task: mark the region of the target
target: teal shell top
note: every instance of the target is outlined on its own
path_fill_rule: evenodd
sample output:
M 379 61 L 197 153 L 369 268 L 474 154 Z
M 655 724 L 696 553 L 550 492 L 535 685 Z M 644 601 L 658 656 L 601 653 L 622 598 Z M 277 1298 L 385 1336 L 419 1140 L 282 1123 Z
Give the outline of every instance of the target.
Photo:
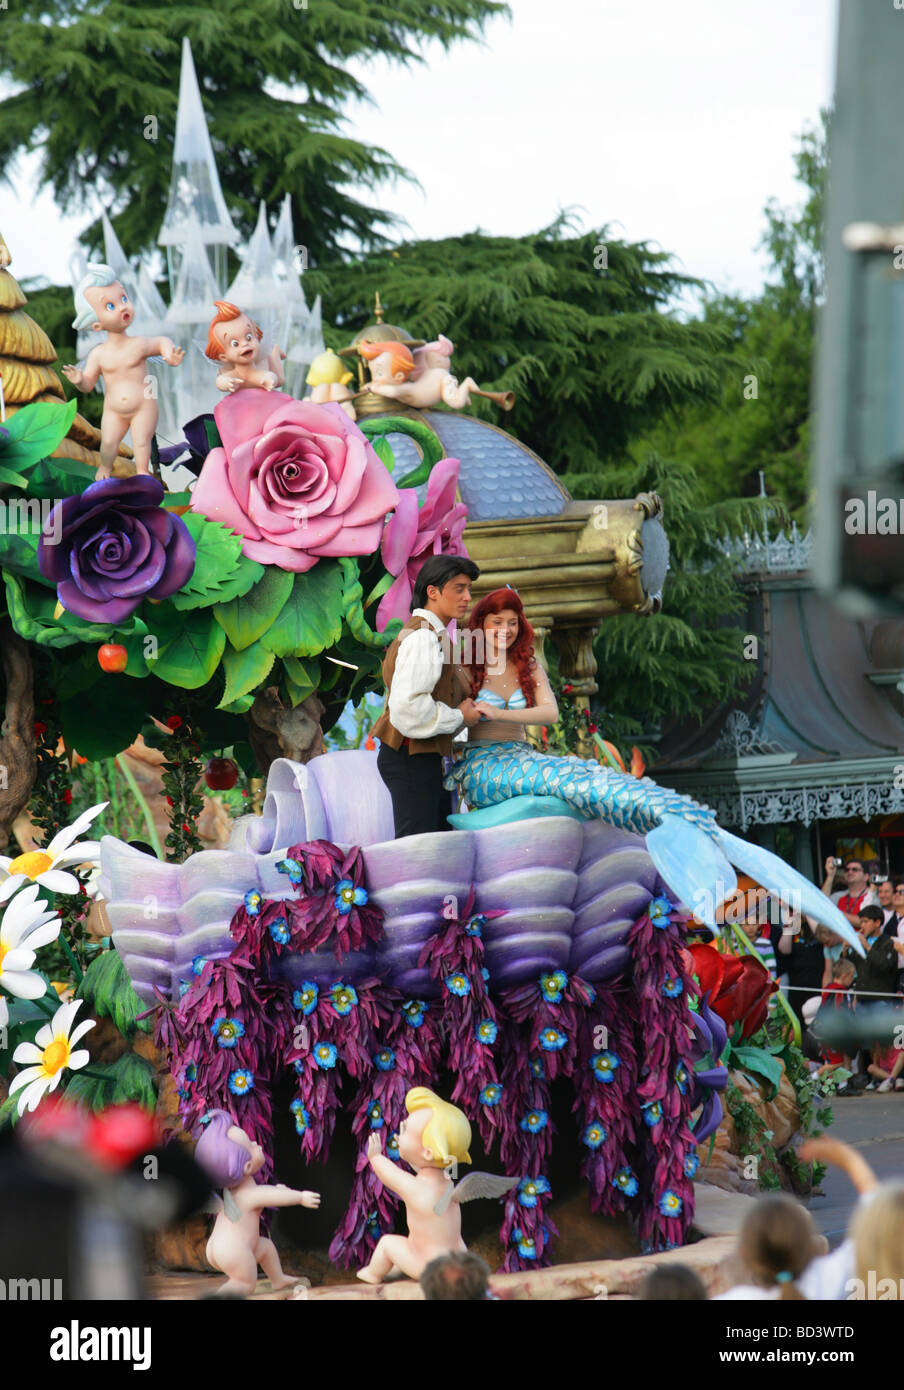
M 506 700 L 496 692 L 484 687 L 480 690 L 475 698 L 500 709 L 512 709 L 527 708 L 527 701 L 523 691 L 519 688 Z

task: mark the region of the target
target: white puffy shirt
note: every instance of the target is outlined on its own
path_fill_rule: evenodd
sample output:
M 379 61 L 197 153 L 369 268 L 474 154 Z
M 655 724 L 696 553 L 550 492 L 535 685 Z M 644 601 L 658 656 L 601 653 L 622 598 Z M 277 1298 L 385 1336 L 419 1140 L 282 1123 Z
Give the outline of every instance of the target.
M 411 615 L 425 619 L 431 627 L 412 631 L 403 637 L 399 645 L 388 701 L 388 712 L 391 723 L 402 735 L 409 738 L 425 739 L 456 732 L 463 728 L 464 720 L 460 711 L 434 699 L 432 692 L 443 670 L 443 651 L 439 637 L 448 634 L 441 620 L 429 610 L 418 608 Z

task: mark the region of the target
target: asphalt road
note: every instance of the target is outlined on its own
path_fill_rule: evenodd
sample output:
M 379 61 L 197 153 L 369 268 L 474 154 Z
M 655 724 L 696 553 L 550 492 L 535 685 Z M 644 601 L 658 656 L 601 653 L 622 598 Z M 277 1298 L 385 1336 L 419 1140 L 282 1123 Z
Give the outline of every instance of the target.
M 881 1094 L 868 1092 L 856 1097 L 836 1099 L 831 1102 L 835 1120 L 826 1133 L 850 1144 L 858 1150 L 881 1179 L 904 1181 L 904 1091 Z M 856 1197 L 849 1181 L 844 1174 L 830 1166 L 823 1181 L 819 1195 L 813 1195 L 808 1205 L 816 1226 L 828 1239 L 833 1248 L 843 1239 Z

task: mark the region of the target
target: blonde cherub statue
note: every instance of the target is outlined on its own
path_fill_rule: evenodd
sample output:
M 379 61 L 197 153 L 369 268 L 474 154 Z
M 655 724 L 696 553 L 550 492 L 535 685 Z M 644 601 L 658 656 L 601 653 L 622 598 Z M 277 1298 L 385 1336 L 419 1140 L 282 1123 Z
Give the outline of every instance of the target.
M 216 1109 L 201 1118 L 204 1129 L 195 1150 L 195 1159 L 207 1173 L 215 1187 L 223 1191 L 222 1203 L 216 1198 L 218 1214 L 206 1250 L 206 1258 L 211 1265 L 228 1276 L 227 1281 L 216 1290 L 216 1294 L 249 1296 L 255 1290 L 258 1264 L 262 1267 L 274 1290 L 299 1284 L 300 1280 L 284 1274 L 274 1242 L 260 1234 L 260 1213 L 263 1208 L 299 1205 L 315 1209 L 320 1206 L 320 1196 L 317 1192 L 292 1189 L 280 1183 L 273 1186 L 255 1183 L 254 1176 L 264 1166 L 264 1151 L 222 1110 Z
M 416 1280 L 430 1261 L 442 1255 L 467 1249 L 461 1237 L 461 1203 L 481 1197 L 502 1197 L 518 1184 L 518 1179 L 473 1172 L 457 1185 L 452 1182 L 459 1163 L 470 1163 L 471 1126 L 463 1112 L 425 1087 L 409 1089 L 404 1101 L 409 1118 L 402 1122 L 398 1135 L 399 1157 L 413 1169 L 413 1175 L 382 1153 L 380 1133 L 372 1133 L 367 1144 L 367 1158 L 374 1173 L 384 1185 L 399 1196 L 405 1204 L 409 1236 L 385 1235 L 379 1239 L 368 1265 L 357 1272 L 358 1279 L 374 1285 L 385 1280 L 393 1269 Z
M 352 402 L 353 394 L 347 387 L 353 376 L 342 360 L 334 351 L 327 349 L 312 360 L 306 379 L 306 384 L 313 387 L 309 399 L 314 403 L 338 402 L 349 417 L 355 420 L 355 410 Z
M 101 463 L 97 470 L 97 478 L 111 478 L 120 443 L 130 428 L 136 469 L 139 474 L 149 473 L 151 446 L 158 419 L 157 395 L 149 389 L 150 380 L 146 371 L 146 358 L 157 355 L 172 367 L 182 364 L 185 352 L 166 337 L 131 337 L 126 330 L 135 317 L 132 303 L 112 268 L 102 263 L 89 264 L 75 291 L 76 316 L 72 326 L 78 330 L 88 327 L 97 332 L 106 331 L 106 340 L 89 352 L 84 371 L 74 365 L 62 366 L 63 375 L 81 392 L 92 391 L 103 376 L 105 396 L 101 425 Z
M 469 377 L 460 383 L 449 370 L 453 344 L 441 334 L 440 339 L 419 350 L 417 356 L 404 344 L 393 341 L 360 343 L 357 350 L 370 364 L 371 379 L 370 388 L 373 392 L 406 405 L 424 409 L 443 403 L 458 411 L 469 405 L 472 394 L 493 400 L 505 410 L 513 408 L 515 398 L 512 392 L 485 392 Z
M 286 355 L 277 345 L 259 362 L 259 354 L 264 331 L 236 306 L 226 301 L 215 301 L 217 315 L 211 323 L 205 355 L 212 360 L 228 364 L 217 374 L 216 383 L 218 390 L 231 393 L 245 387 L 256 387 L 271 391 L 283 385 L 285 377 L 282 362 Z

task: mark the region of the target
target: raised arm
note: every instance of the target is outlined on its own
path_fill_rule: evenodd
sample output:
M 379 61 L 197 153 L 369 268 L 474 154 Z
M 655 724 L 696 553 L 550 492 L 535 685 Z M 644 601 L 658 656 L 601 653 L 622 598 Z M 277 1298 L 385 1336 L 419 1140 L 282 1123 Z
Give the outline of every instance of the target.
M 247 1200 L 250 1209 L 260 1209 L 268 1207 L 284 1207 L 300 1205 L 317 1209 L 320 1204 L 320 1194 L 311 1191 L 292 1189 L 282 1184 L 274 1185 L 259 1184 Z
M 879 1185 L 879 1181 L 872 1169 L 866 1161 L 854 1148 L 840 1140 L 825 1136 L 806 1140 L 798 1150 L 798 1156 L 805 1162 L 822 1162 L 834 1164 L 847 1174 L 857 1192 L 863 1194 L 870 1191 Z
M 367 1155 L 370 1166 L 376 1176 L 383 1185 L 398 1195 L 406 1203 L 415 1199 L 418 1191 L 416 1177 L 406 1172 L 395 1162 L 383 1154 L 379 1135 L 373 1134 L 368 1138 Z
M 156 339 L 144 339 L 148 357 L 155 355 L 162 357 L 167 364 L 174 366 L 180 365 L 184 358 L 184 349 L 176 346 L 170 338 L 163 336 Z
M 95 348 L 89 353 L 84 370 L 79 369 L 77 364 L 62 366 L 62 372 L 76 389 L 85 392 L 93 390 L 96 386 L 101 374 L 99 349 Z

